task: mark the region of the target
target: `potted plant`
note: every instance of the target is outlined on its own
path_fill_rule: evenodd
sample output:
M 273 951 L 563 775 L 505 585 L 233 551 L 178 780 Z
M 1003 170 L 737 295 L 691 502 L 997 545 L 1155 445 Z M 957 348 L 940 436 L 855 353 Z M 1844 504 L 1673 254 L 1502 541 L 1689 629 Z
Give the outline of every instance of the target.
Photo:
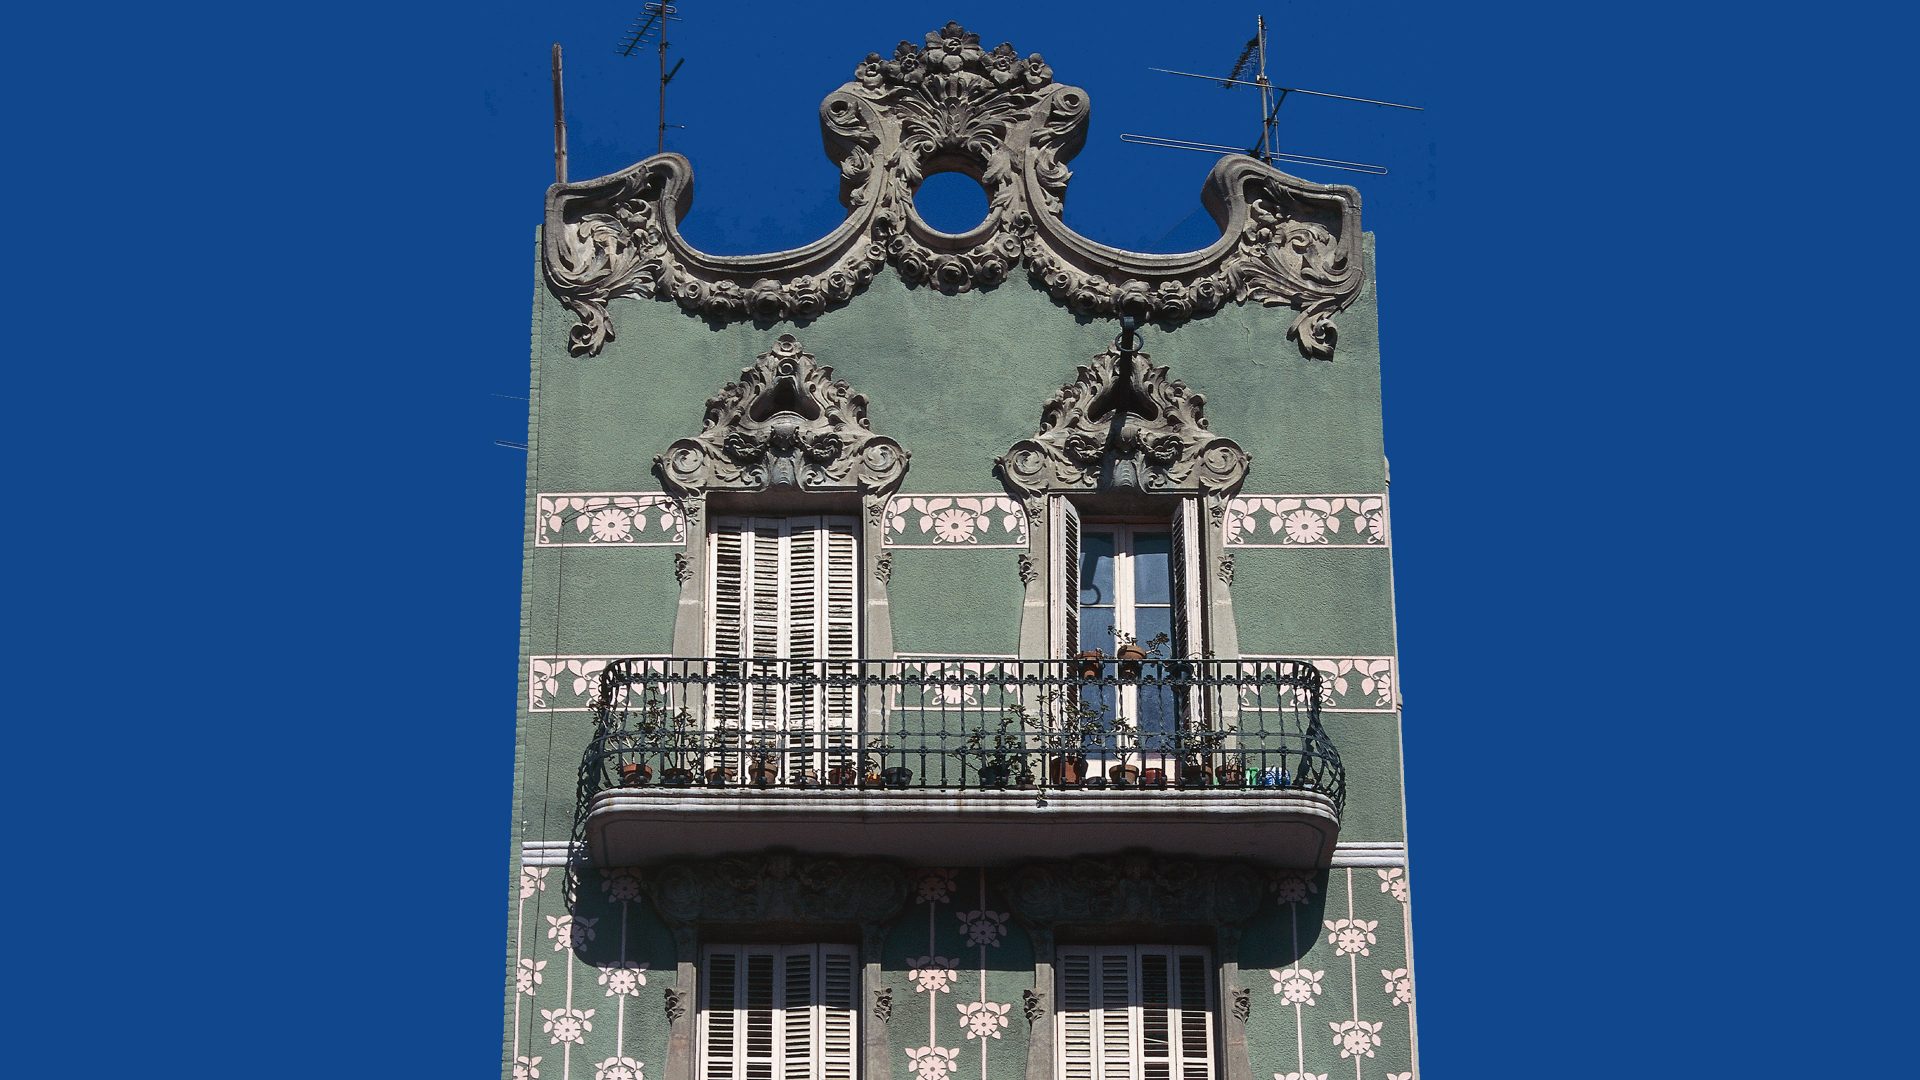
M 1151 658 L 1161 658 L 1164 647 L 1170 642 L 1169 634 L 1162 632 L 1142 644 L 1133 634 L 1113 630 L 1117 642 L 1118 674 L 1123 681 L 1135 681 L 1142 675 L 1143 661 Z
M 715 729 L 716 742 L 718 750 L 713 762 L 705 769 L 704 776 L 707 786 L 729 786 L 737 780 L 738 774 L 731 760 L 731 752 L 735 743 L 743 734 L 739 726 L 723 723 Z
M 1096 648 L 1079 652 L 1075 657 L 1078 676 L 1084 680 L 1094 680 L 1102 677 L 1104 668 L 1102 650 Z
M 867 743 L 860 761 L 860 785 L 868 787 L 880 787 L 886 785 L 887 773 L 891 771 L 885 761 L 886 755 L 893 752 L 893 748 L 885 737 L 882 736 Z
M 752 754 L 748 768 L 748 779 L 755 785 L 763 788 L 772 786 L 778 779 L 781 771 L 780 758 L 773 735 L 764 731 L 756 734 L 751 741 Z
M 663 786 L 689 786 L 693 781 L 692 759 L 697 737 L 694 718 L 687 709 L 670 710 L 658 695 L 650 693 L 642 703 L 634 722 L 634 738 L 640 753 L 638 762 L 623 763 L 621 770 L 623 782 L 633 786 L 650 782 L 652 770 L 646 759 L 651 756 L 660 757 L 662 764 L 661 782 Z M 635 764 L 639 767 L 630 771 L 629 767 Z
M 619 772 L 623 786 L 632 787 L 644 786 L 650 783 L 653 773 L 652 767 L 643 760 L 631 760 L 622 762 L 619 766 Z
M 1131 788 L 1140 786 L 1142 773 L 1139 765 L 1128 760 L 1128 745 L 1137 745 L 1137 733 L 1129 718 L 1116 716 L 1109 724 L 1104 725 L 1104 731 L 1113 737 L 1117 759 L 1107 770 L 1108 781 L 1114 788 Z
M 962 753 L 977 759 L 980 785 L 986 788 L 1003 788 L 1013 784 L 1021 786 L 1031 783 L 1032 775 L 1026 766 L 1025 709 L 1016 703 L 1002 715 L 994 727 L 983 725 L 968 732 Z
M 1040 745 L 1048 755 L 1048 782 L 1060 787 L 1078 787 L 1089 781 L 1087 747 L 1096 743 L 1104 733 L 1100 720 L 1103 708 L 1090 703 L 1077 695 L 1062 696 L 1050 693 L 1043 699 Z
M 860 779 L 860 770 L 851 759 L 843 757 L 836 759 L 827 770 L 827 785 L 837 787 L 853 787 Z
M 1180 787 L 1205 787 L 1213 780 L 1213 761 L 1231 733 L 1230 728 L 1209 726 L 1205 717 L 1197 712 L 1190 712 L 1180 718 L 1178 734 L 1181 768 Z

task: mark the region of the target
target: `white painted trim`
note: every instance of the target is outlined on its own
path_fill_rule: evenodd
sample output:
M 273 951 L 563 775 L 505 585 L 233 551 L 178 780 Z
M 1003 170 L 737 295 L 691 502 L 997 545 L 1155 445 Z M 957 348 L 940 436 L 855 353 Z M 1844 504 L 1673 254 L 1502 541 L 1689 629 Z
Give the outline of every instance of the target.
M 534 538 L 535 548 L 573 548 L 594 549 L 683 546 L 687 535 L 686 512 L 680 499 L 657 492 L 536 492 Z M 657 511 L 663 507 L 673 507 L 677 520 L 672 534 L 653 529 L 654 538 L 619 540 L 596 540 L 587 531 L 575 530 L 583 539 L 567 541 L 564 522 L 559 529 L 549 528 L 549 519 L 558 516 L 569 522 L 576 521 L 581 515 L 609 508 L 640 512 Z M 549 505 L 560 500 L 608 500 L 597 505 L 560 509 Z M 640 537 L 648 537 L 648 531 L 644 526 L 639 531 Z M 556 535 L 563 538 L 557 541 L 549 538 Z
M 1385 550 L 1391 547 L 1392 533 L 1385 511 L 1386 497 L 1384 492 L 1370 493 L 1284 494 L 1241 494 L 1228 501 L 1223 527 L 1226 548 L 1349 549 L 1368 549 Z M 1255 519 L 1278 512 L 1258 507 L 1262 501 L 1283 501 L 1299 503 L 1284 512 L 1295 513 L 1303 510 L 1332 519 L 1332 527 L 1326 529 L 1326 542 L 1299 542 L 1289 540 L 1283 530 L 1271 540 L 1250 540 L 1245 538 L 1260 531 L 1256 529 L 1242 531 L 1235 528 L 1238 518 Z M 1380 540 L 1369 540 L 1362 526 L 1367 513 L 1380 513 L 1383 534 Z M 1359 542 L 1349 542 L 1339 536 L 1343 514 L 1349 520 L 1346 533 Z M 1309 501 L 1338 505 L 1331 509 L 1304 505 Z M 1378 501 L 1378 507 L 1363 506 L 1370 501 Z
M 1000 492 L 966 492 L 962 493 L 897 493 L 889 496 L 882 518 L 882 548 L 890 549 L 982 550 L 991 549 L 1026 549 L 1030 542 L 1031 524 L 1021 503 Z M 914 535 L 904 528 L 897 530 L 893 527 L 896 503 L 901 506 L 900 515 L 925 512 L 909 506 L 914 502 L 935 499 L 966 499 L 991 504 L 991 508 L 975 512 L 1001 517 L 1011 514 L 1019 517 L 1016 539 L 1010 542 L 983 543 L 972 540 L 961 542 L 950 542 L 933 539 L 917 543 L 895 542 L 895 536 Z
M 1379 655 L 1349 656 L 1332 656 L 1295 653 L 1291 654 L 1245 654 L 1241 661 L 1252 663 L 1290 659 L 1303 660 L 1313 664 L 1323 675 L 1322 712 L 1365 713 L 1391 714 L 1398 711 L 1398 657 Z M 1378 704 L 1379 689 L 1372 694 L 1372 703 L 1364 706 L 1340 704 L 1342 696 L 1359 701 L 1369 696 L 1358 689 L 1358 682 L 1368 678 L 1378 679 L 1382 672 L 1355 673 L 1353 669 L 1360 662 L 1382 662 L 1386 662 L 1387 696 L 1389 704 Z M 1350 679 L 1354 684 L 1344 696 L 1337 690 L 1334 679 Z
M 1331 863 L 1332 867 L 1403 867 L 1407 866 L 1406 845 L 1404 841 L 1340 841 L 1335 847 Z M 568 864 L 570 854 L 576 852 L 584 858 L 585 847 L 566 840 L 529 840 L 522 843 L 522 865 L 532 867 L 562 867 Z

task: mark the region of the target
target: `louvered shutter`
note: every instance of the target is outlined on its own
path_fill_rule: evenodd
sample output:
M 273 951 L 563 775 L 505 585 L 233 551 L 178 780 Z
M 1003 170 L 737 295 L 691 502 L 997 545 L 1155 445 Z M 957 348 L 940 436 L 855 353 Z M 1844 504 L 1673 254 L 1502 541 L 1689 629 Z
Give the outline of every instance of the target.
M 853 948 L 841 946 L 821 946 L 819 962 L 820 1022 L 818 1058 L 820 1080 L 854 1080 L 857 1060 L 858 961 Z
M 803 752 L 811 749 L 814 722 L 818 714 L 819 689 L 810 681 L 820 673 L 813 659 L 821 655 L 824 574 L 822 565 L 825 545 L 819 517 L 801 517 L 786 519 L 787 537 L 785 592 L 782 605 L 786 634 L 779 655 L 794 658 L 786 674 L 801 681 L 785 685 L 786 728 L 792 749 Z
M 1132 1066 L 1137 1052 L 1139 1030 L 1137 1010 L 1130 1006 L 1135 994 L 1134 961 L 1131 949 L 1101 950 L 1096 957 L 1096 1013 L 1097 1063 L 1101 1080 L 1137 1080 Z
M 855 519 L 848 517 L 829 517 L 821 519 L 821 620 L 818 657 L 827 662 L 821 665 L 823 675 L 842 678 L 842 683 L 821 690 L 815 728 L 831 758 L 850 754 L 855 738 L 857 704 L 855 688 L 846 679 L 855 674 L 853 661 L 861 655 L 860 614 L 860 566 Z
M 738 955 L 732 951 L 711 950 L 701 980 L 703 1003 L 699 1014 L 700 1042 L 702 1049 L 702 1075 L 705 1080 L 737 1080 L 739 1062 L 736 1047 L 739 1034 L 738 1019 Z
M 1212 966 L 1209 958 L 1202 950 L 1174 950 L 1177 973 L 1175 984 L 1178 1011 L 1176 1020 L 1178 1041 L 1175 1047 L 1179 1080 L 1210 1080 L 1213 1076 L 1214 1018 L 1211 998 Z
M 1059 1075 L 1062 1080 L 1097 1080 L 1094 1045 L 1094 1007 L 1092 977 L 1093 959 L 1087 951 L 1061 952 L 1058 958 L 1058 1000 L 1056 1006 L 1057 1041 L 1059 1049 Z
M 1053 606 L 1052 633 L 1053 658 L 1070 658 L 1080 651 L 1079 615 L 1080 591 L 1079 583 L 1081 526 L 1078 511 L 1065 496 L 1051 496 L 1050 556 Z
M 1177 658 L 1197 658 L 1205 654 L 1204 593 L 1205 581 L 1201 569 L 1201 531 L 1198 500 L 1182 499 L 1171 523 L 1172 655 Z
M 710 535 L 711 577 L 708 601 L 708 655 L 717 660 L 713 674 L 718 680 L 709 690 L 711 722 L 736 727 L 742 722 L 743 703 L 738 662 L 729 662 L 748 655 L 745 633 L 748 605 L 748 551 L 752 538 L 750 527 L 744 518 L 716 518 Z
M 781 1038 L 779 1076 L 784 1080 L 814 1080 L 818 1049 L 817 1012 L 815 1005 L 816 978 L 815 955 L 811 949 L 782 949 Z

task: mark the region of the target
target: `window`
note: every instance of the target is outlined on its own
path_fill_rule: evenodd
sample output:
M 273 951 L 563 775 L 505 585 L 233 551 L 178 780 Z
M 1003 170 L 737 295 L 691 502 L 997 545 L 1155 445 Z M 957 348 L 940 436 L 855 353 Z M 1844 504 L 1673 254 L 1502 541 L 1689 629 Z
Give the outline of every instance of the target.
M 1061 947 L 1057 955 L 1056 1033 L 1059 1080 L 1210 1080 L 1214 1075 L 1213 965 L 1205 948 L 1182 946 L 1138 946 L 1134 947 Z
M 820 676 L 849 673 L 852 667 L 822 662 L 855 660 L 861 647 L 858 545 L 855 519 L 844 516 L 714 518 L 709 536 L 712 579 L 707 622 L 707 654 L 717 660 L 710 716 L 712 724 L 748 734 L 779 733 L 779 742 L 793 752 L 851 746 L 854 706 L 851 686 L 820 686 Z
M 859 967 L 853 945 L 715 945 L 704 950 L 698 1030 L 701 1057 L 697 1072 L 701 1080 L 852 1080 L 856 1076 Z

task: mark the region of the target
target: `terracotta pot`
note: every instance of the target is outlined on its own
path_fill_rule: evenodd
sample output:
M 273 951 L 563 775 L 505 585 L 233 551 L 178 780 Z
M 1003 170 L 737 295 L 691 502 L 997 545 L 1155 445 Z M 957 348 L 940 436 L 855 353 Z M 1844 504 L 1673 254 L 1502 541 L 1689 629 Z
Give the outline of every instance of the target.
M 983 788 L 1003 788 L 1007 786 L 1010 773 L 1008 766 L 1004 765 L 988 765 L 982 767 L 980 771 L 980 783 Z
M 1191 763 L 1184 766 L 1181 771 L 1180 787 L 1202 787 L 1207 786 L 1211 777 L 1211 767 L 1205 764 Z
M 691 786 L 695 776 L 691 769 L 682 767 L 666 768 L 662 775 L 663 786 L 678 787 Z
M 904 789 L 909 787 L 913 775 L 911 769 L 901 766 L 885 768 L 881 772 L 881 779 L 883 786 L 892 789 Z
M 1133 787 L 1138 785 L 1141 771 L 1138 766 L 1130 764 L 1116 764 L 1108 769 L 1108 778 L 1115 787 Z
M 1068 787 L 1080 786 L 1087 778 L 1087 763 L 1085 758 L 1077 755 L 1063 755 L 1052 758 L 1049 763 L 1048 773 L 1050 782 L 1057 786 Z
M 726 786 L 732 784 L 736 778 L 736 774 L 732 766 L 715 766 L 706 770 L 705 777 L 708 786 Z
M 1140 775 L 1140 786 L 1147 788 L 1166 788 L 1166 776 L 1164 770 L 1159 768 L 1145 768 Z
M 829 785 L 837 787 L 851 787 L 856 783 L 859 777 L 858 770 L 850 765 L 836 765 L 829 768 L 827 775 L 827 781 Z
M 770 786 L 778 780 L 780 769 L 778 763 L 768 759 L 755 759 L 749 771 L 749 776 L 752 782 L 758 786 L 765 787 Z
M 1147 652 L 1137 645 L 1129 644 L 1120 647 L 1117 654 L 1119 659 L 1118 670 L 1120 678 L 1130 681 L 1138 679 L 1142 672 L 1142 663 L 1148 656 Z
M 1225 765 L 1218 771 L 1218 782 L 1220 787 L 1227 788 L 1239 788 L 1245 786 L 1246 773 L 1243 767 L 1239 765 Z
M 1076 658 L 1079 662 L 1078 667 L 1080 678 L 1089 680 L 1101 678 L 1103 674 L 1102 651 L 1098 649 L 1081 651 Z
M 643 762 L 624 762 L 619 767 L 619 773 L 621 777 L 623 786 L 634 787 L 647 785 L 650 781 L 652 776 L 652 768 Z

